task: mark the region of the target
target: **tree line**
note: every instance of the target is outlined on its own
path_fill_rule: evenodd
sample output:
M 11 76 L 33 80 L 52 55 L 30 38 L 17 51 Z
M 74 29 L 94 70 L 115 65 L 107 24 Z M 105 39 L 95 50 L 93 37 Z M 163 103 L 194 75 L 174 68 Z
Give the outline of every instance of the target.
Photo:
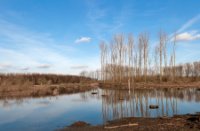
M 145 32 L 140 34 L 136 39 L 131 34 L 126 37 L 122 34 L 118 34 L 113 36 L 112 40 L 108 43 L 104 42 L 105 41 L 100 42 L 100 53 L 101 67 L 100 71 L 93 72 L 94 76 L 103 81 L 108 81 L 116 83 L 127 82 L 131 83 L 138 82 L 142 82 L 155 81 L 160 82 L 167 81 L 171 81 L 176 82 L 174 81 L 180 80 L 184 78 L 189 78 L 193 80 L 198 80 L 200 76 L 200 61 L 189 63 L 181 64 L 177 64 L 176 61 L 177 35 L 175 34 L 169 37 L 165 32 L 161 31 L 158 34 L 158 39 L 157 44 L 150 48 L 150 41 L 149 34 Z
M 39 73 L 31 74 L 15 74 L 11 73 L 13 74 L 0 74 L 0 86 L 3 85 L 21 85 L 25 84 L 34 85 L 54 84 L 71 83 L 78 83 L 82 82 L 91 81 L 92 79 L 90 78 L 77 76 L 69 75 L 45 74 L 37 74 Z

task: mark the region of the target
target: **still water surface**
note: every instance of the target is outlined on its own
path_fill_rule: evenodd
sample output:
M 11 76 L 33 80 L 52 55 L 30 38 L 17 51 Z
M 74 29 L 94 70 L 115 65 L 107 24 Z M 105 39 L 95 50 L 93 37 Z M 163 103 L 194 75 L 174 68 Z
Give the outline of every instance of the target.
M 182 114 L 200 112 L 200 92 L 195 89 L 189 88 L 191 89 L 167 89 L 153 90 L 143 89 L 131 91 L 131 92 L 119 90 L 104 90 L 100 89 L 89 91 L 84 93 L 80 93 L 68 95 L 64 95 L 55 97 L 33 98 L 15 99 L 8 99 L 0 100 L 0 130 L 12 131 L 33 130 L 31 131 L 40 130 L 54 130 L 65 127 L 77 121 L 84 121 L 89 123 L 93 125 L 105 124 L 108 120 L 120 119 L 120 118 L 133 116 L 138 117 L 157 117 L 166 115 L 167 116 L 171 116 L 175 114 Z M 158 109 L 149 109 L 149 105 L 154 104 L 160 105 Z M 92 92 L 99 92 L 96 94 L 92 94 Z

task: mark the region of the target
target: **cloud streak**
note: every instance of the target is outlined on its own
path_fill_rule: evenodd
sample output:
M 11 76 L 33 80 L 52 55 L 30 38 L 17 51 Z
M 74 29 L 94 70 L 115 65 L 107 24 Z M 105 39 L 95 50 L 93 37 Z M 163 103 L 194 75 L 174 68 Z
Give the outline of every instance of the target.
M 190 27 L 198 21 L 200 20 L 200 14 L 198 14 L 198 15 L 194 17 L 188 21 L 179 29 L 178 29 L 177 33 L 183 32 L 184 31 Z
M 50 34 L 46 33 L 39 33 L 34 31 L 12 23 L 11 22 L 0 19 L 0 54 L 0 62 L 3 63 L 8 63 L 11 65 L 15 65 L 13 66 L 9 66 L 4 64 L 0 64 L 1 72 L 10 72 L 23 73 L 24 71 L 28 72 L 49 73 L 76 74 L 78 72 L 71 72 L 70 69 L 70 64 L 79 64 L 76 59 L 73 59 L 69 56 L 72 55 L 77 51 L 74 47 L 64 45 L 64 44 L 59 43 L 55 42 L 53 37 Z M 49 65 L 44 65 L 44 63 L 48 63 Z M 49 64 L 52 67 L 50 68 Z M 27 68 L 25 67 L 29 67 L 29 69 Z
M 47 64 L 40 64 L 42 65 L 38 65 L 37 68 L 43 69 L 47 69 L 51 67 L 51 65 Z
M 114 11 L 115 9 L 108 6 L 102 6 L 100 5 L 104 3 L 102 1 L 94 2 L 90 1 L 87 5 L 88 5 L 87 19 L 88 26 L 91 31 L 95 36 L 96 39 L 101 40 L 106 40 L 108 36 L 113 34 L 114 33 L 119 32 L 121 28 L 125 25 L 126 21 L 130 18 L 132 10 L 129 5 L 125 2 L 124 2 L 121 7 L 122 8 L 116 9 L 120 11 Z
M 13 66 L 10 64 L 4 63 L 0 63 L 0 69 L 4 69 L 11 68 Z
M 87 69 L 89 67 L 87 66 L 82 65 L 78 66 L 71 66 L 71 69 Z
M 27 67 L 24 67 L 19 70 L 26 71 L 27 71 L 31 68 Z

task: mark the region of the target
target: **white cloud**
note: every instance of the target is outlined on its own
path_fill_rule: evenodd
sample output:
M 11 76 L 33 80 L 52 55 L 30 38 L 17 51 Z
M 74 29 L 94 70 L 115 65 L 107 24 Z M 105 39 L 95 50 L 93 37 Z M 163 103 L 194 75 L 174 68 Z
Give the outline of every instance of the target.
M 189 41 L 196 40 L 200 39 L 200 34 L 196 31 L 193 31 L 189 32 L 184 32 L 177 35 L 176 38 L 177 41 Z
M 89 37 L 80 37 L 80 38 L 75 40 L 75 43 L 87 43 L 91 41 L 91 38 Z
M 89 37 L 81 37 L 77 39 L 76 38 L 75 43 L 87 43 L 91 41 L 92 39 Z

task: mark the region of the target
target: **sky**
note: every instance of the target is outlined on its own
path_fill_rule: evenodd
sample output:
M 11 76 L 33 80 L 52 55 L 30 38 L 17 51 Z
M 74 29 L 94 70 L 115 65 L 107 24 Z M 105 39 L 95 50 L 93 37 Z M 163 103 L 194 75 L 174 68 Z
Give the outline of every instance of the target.
M 150 35 L 150 46 L 156 45 L 158 38 L 158 32 L 163 29 L 169 36 L 176 32 L 178 41 L 177 46 L 177 62 L 179 63 L 190 62 L 200 60 L 200 7 L 200 1 L 196 0 L 132 0 L 0 0 L 0 73 L 45 73 L 68 74 L 78 74 L 84 70 L 95 70 L 100 68 L 100 57 L 99 44 L 102 40 L 109 42 L 114 34 L 122 33 L 126 35 L 132 33 L 136 38 L 140 32 L 148 32 Z

